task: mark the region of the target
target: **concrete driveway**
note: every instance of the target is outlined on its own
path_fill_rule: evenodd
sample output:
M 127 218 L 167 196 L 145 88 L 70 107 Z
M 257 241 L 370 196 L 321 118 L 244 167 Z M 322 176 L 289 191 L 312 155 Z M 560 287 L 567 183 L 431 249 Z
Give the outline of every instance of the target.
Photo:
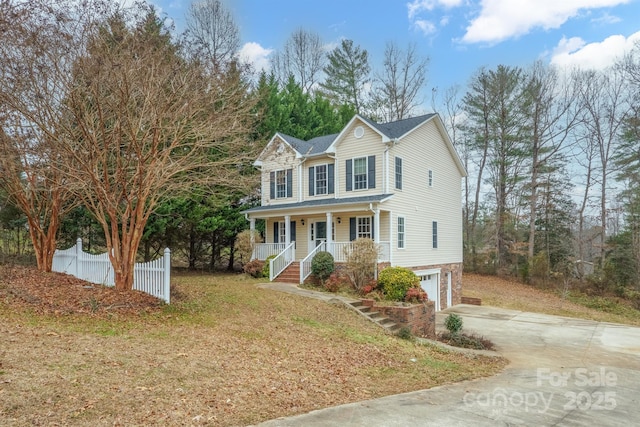
M 264 422 L 261 426 L 472 426 L 633 426 L 640 425 L 640 328 L 621 325 L 480 306 L 459 305 L 436 315 L 440 327 L 448 312 L 460 313 L 464 320 L 464 331 L 481 333 L 496 344 L 498 351 L 512 362 L 502 373 L 492 377 L 325 409 L 298 416 Z

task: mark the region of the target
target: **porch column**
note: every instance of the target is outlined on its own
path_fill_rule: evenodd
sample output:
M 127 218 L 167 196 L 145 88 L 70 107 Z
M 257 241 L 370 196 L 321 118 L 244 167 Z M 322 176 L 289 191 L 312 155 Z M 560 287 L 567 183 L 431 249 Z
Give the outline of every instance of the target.
M 332 213 L 327 211 L 326 216 L 326 220 L 327 224 L 326 231 L 326 251 L 327 251 L 333 254 L 332 236 L 333 232 L 332 217 Z
M 255 218 L 250 218 L 250 241 L 252 245 L 255 244 L 255 238 L 254 234 L 255 232 Z
M 284 217 L 285 225 L 285 241 L 287 247 L 291 242 L 291 234 L 290 223 L 291 223 L 289 214 Z
M 374 241 L 377 245 L 380 241 L 380 213 L 378 208 L 375 208 L 373 212 L 373 223 Z

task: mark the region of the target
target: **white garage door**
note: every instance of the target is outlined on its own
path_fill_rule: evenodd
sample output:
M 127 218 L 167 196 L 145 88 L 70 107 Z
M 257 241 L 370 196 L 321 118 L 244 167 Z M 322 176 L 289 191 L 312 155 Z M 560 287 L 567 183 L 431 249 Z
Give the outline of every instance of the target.
M 440 312 L 440 302 L 439 273 L 435 273 L 431 274 L 423 274 L 419 275 L 420 279 L 420 283 L 422 288 L 427 294 L 429 300 L 434 301 L 435 305 L 435 310 Z

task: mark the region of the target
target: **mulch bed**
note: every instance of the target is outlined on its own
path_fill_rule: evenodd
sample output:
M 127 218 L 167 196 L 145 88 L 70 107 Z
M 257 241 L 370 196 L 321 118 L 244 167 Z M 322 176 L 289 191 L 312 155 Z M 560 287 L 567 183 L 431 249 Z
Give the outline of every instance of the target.
M 137 291 L 119 291 L 114 288 L 89 283 L 66 274 L 39 271 L 32 267 L 0 265 L 0 301 L 17 309 L 23 308 L 42 314 L 62 315 L 77 314 L 89 315 L 99 317 L 107 317 L 116 315 L 138 315 L 158 311 L 165 304 L 160 300 L 147 294 Z

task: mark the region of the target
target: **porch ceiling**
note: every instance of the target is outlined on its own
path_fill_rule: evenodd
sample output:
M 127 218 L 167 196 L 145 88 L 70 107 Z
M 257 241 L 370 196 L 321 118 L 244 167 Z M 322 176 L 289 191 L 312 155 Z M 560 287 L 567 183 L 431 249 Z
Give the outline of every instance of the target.
M 302 202 L 262 206 L 249 209 L 242 212 L 252 217 L 258 217 L 263 218 L 275 216 L 280 216 L 285 213 L 291 215 L 299 214 L 320 213 L 330 210 L 334 212 L 341 212 L 355 210 L 367 210 L 370 203 L 383 203 L 392 197 L 394 194 L 380 194 L 382 195 L 365 196 L 335 199 L 330 198 L 326 199 L 310 200 Z

